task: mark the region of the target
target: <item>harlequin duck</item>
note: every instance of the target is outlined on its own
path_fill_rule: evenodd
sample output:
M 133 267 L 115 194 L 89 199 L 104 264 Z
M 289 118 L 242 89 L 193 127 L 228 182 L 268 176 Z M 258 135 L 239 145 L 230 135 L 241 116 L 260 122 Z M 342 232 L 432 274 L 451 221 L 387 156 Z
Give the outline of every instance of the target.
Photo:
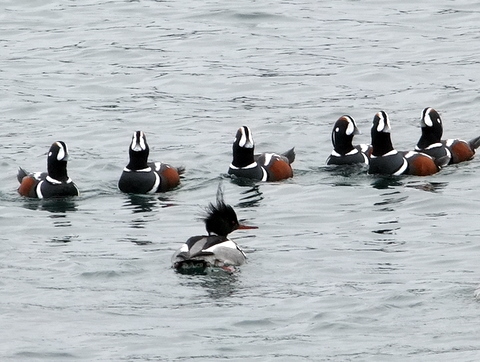
M 353 117 L 347 115 L 343 115 L 335 123 L 331 134 L 332 142 L 334 148 L 327 160 L 327 165 L 369 164 L 369 158 L 371 151 L 371 146 L 363 144 L 354 146 L 352 142 L 354 135 L 360 134 L 360 132 Z
M 255 227 L 240 224 L 233 208 L 225 203 L 223 199 L 223 194 L 220 187 L 217 193 L 216 205 L 210 203 L 206 210 L 206 215 L 204 219 L 205 224 L 208 235 L 202 235 L 190 237 L 172 256 L 172 261 L 173 267 L 176 271 L 187 274 L 202 274 L 206 273 L 214 268 L 222 269 L 228 272 L 233 272 L 236 266 L 244 264 L 246 260 L 246 255 L 238 245 L 227 237 L 232 231 L 239 229 L 254 229 Z
M 258 155 L 254 155 L 254 143 L 251 131 L 246 125 L 238 129 L 233 145 L 233 160 L 229 167 L 228 174 L 238 177 L 264 181 L 277 181 L 289 178 L 293 176 L 293 171 L 291 165 L 294 161 L 295 157 L 294 147 L 282 154 L 270 153 L 263 153 Z
M 438 164 L 432 157 L 420 152 L 408 151 L 410 152 L 400 152 L 394 149 L 391 140 L 390 132 L 391 128 L 389 118 L 385 111 L 380 111 L 374 117 L 373 124 L 371 130 L 372 150 L 372 154 L 370 158 L 369 171 L 370 174 L 377 174 L 392 175 L 396 176 L 404 174 L 422 176 L 430 175 L 438 172 L 442 163 Z
M 129 163 L 124 169 L 117 185 L 122 192 L 129 193 L 142 194 L 168 191 L 179 185 L 180 181 L 180 176 L 184 171 L 184 167 L 175 168 L 167 164 L 158 162 L 148 162 L 149 151 L 149 147 L 147 143 L 146 137 L 143 131 L 136 131 L 133 135 L 131 143 L 129 147 Z
M 422 134 L 417 144 L 415 149 L 436 158 L 441 157 L 446 157 L 451 165 L 452 164 L 467 161 L 473 158 L 477 149 L 480 145 L 480 136 L 468 141 L 457 139 L 440 140 L 443 134 L 443 126 L 442 121 L 438 113 L 435 109 L 429 107 L 422 110 L 421 126 Z
M 67 163 L 69 156 L 67 145 L 61 141 L 57 141 L 52 144 L 48 153 L 47 160 L 47 172 L 43 172 L 29 173 L 20 167 L 17 176 L 20 185 L 18 189 L 18 193 L 23 196 L 40 199 L 45 198 L 75 196 L 79 196 L 79 190 L 73 181 L 68 177 L 67 170 Z

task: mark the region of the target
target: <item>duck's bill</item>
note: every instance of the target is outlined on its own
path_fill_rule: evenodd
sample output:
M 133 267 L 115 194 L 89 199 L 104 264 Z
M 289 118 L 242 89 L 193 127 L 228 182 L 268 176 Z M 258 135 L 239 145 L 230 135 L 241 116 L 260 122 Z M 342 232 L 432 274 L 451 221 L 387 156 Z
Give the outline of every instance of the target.
M 256 226 L 252 226 L 241 224 L 240 224 L 238 228 L 238 229 L 242 229 L 246 230 L 247 229 L 258 229 L 258 227 Z

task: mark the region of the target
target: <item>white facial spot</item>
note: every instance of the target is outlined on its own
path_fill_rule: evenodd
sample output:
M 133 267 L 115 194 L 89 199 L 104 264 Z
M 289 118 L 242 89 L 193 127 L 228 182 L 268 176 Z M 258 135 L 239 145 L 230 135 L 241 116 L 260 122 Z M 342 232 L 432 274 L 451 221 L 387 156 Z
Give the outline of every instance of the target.
M 340 132 L 339 131 L 339 127 L 336 127 L 335 130 L 336 133 Z

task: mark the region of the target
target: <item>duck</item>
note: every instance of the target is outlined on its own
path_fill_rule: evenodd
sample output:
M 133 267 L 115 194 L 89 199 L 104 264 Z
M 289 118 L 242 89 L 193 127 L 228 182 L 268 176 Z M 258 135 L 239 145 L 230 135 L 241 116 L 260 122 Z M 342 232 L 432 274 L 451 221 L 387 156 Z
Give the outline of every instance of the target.
M 248 126 L 243 126 L 238 129 L 232 146 L 233 158 L 228 170 L 228 174 L 236 177 L 250 179 L 260 181 L 279 181 L 293 177 L 293 170 L 291 165 L 295 159 L 295 150 L 293 148 L 281 154 L 273 153 L 268 153 L 254 154 L 254 150 L 255 146 L 251 130 Z
M 331 135 L 333 149 L 326 161 L 326 165 L 342 165 L 361 164 L 368 165 L 370 156 L 372 149 L 371 145 L 362 144 L 354 146 L 353 143 L 353 137 L 361 133 L 355 122 L 354 118 L 348 115 L 342 115 L 335 123 Z
M 455 164 L 467 161 L 473 159 L 477 149 L 480 145 L 480 136 L 474 138 L 469 141 L 467 141 L 460 139 L 450 139 L 442 140 L 443 132 L 443 122 L 438 112 L 434 108 L 428 107 L 423 110 L 420 123 L 421 127 L 421 136 L 415 148 L 416 151 L 425 153 L 435 158 L 445 157 L 448 161 L 447 164 Z
M 69 158 L 69 154 L 67 144 L 62 141 L 55 141 L 50 148 L 47 157 L 47 172 L 35 172 L 31 173 L 19 166 L 17 177 L 20 185 L 16 191 L 22 196 L 39 199 L 61 197 L 79 196 L 80 192 L 76 185 L 68 175 L 67 170 L 67 162 Z
M 150 151 L 144 131 L 134 131 L 131 142 L 129 146 L 129 162 L 123 171 L 118 182 L 118 187 L 123 193 L 138 194 L 144 194 L 164 192 L 172 190 L 180 184 L 180 177 L 184 172 L 184 167 L 173 167 L 169 164 L 158 162 L 148 162 L 149 152 Z
M 246 262 L 246 254 L 235 242 L 228 238 L 229 234 L 238 229 L 254 229 L 257 227 L 244 225 L 239 222 L 235 211 L 232 206 L 225 203 L 223 196 L 223 192 L 219 189 L 217 193 L 216 203 L 211 203 L 207 206 L 205 215 L 203 219 L 207 233 L 207 235 L 199 235 L 190 237 L 173 255 L 171 259 L 173 268 L 178 272 L 186 274 L 204 274 L 214 270 L 221 270 L 231 273 Z
M 437 173 L 445 163 L 445 159 L 436 159 L 424 153 L 416 151 L 397 151 L 393 146 L 391 139 L 391 128 L 389 116 L 385 111 L 380 111 L 375 114 L 371 130 L 371 138 L 372 152 L 370 158 L 368 173 L 371 174 L 394 175 L 392 176 L 406 175 L 427 176 Z

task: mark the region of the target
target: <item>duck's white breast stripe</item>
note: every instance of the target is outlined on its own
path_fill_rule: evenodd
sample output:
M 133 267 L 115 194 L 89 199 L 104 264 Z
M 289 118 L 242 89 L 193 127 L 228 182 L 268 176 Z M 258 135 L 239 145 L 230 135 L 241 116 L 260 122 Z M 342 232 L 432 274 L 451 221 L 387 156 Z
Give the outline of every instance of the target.
M 40 199 L 44 198 L 43 197 L 43 195 L 41 191 L 41 185 L 42 185 L 44 181 L 40 181 L 37 186 L 36 189 L 37 197 Z
M 403 172 L 407 169 L 408 165 L 408 161 L 404 158 L 403 159 L 403 164 L 400 168 L 400 169 L 396 171 L 393 175 L 395 176 L 399 176 L 399 175 L 403 174 Z
M 155 193 L 158 188 L 160 184 L 160 180 L 161 182 L 159 175 L 155 172 L 154 171 L 155 178 L 155 182 L 151 190 L 148 191 L 148 193 Z

